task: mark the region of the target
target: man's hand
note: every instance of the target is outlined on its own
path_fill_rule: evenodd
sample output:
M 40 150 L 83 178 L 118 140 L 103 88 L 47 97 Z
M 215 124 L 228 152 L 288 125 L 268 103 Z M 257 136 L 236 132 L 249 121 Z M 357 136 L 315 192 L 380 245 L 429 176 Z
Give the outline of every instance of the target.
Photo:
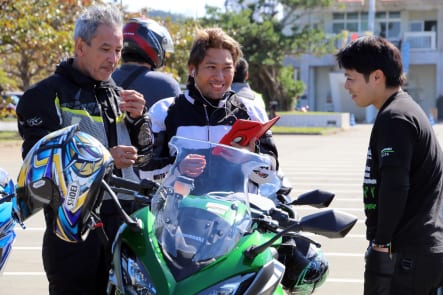
M 120 146 L 115 146 L 110 149 L 110 152 L 114 160 L 115 166 L 116 168 L 120 169 L 127 168 L 134 164 L 137 159 L 137 150 L 135 147 L 131 146 L 127 146 L 119 145 Z
M 206 166 L 206 162 L 205 157 L 204 155 L 194 154 L 189 154 L 180 162 L 179 167 L 179 172 L 184 175 L 190 177 L 194 178 L 199 176 L 204 170 Z
M 386 253 L 390 253 L 390 248 L 384 247 L 380 247 L 376 245 L 372 245 L 372 248 L 374 251 Z
M 121 101 L 119 106 L 121 110 L 127 112 L 132 119 L 136 119 L 142 116 L 145 109 L 145 101 L 144 96 L 140 93 L 134 90 L 120 90 Z
M 230 145 L 236 148 L 243 149 L 248 149 L 249 151 L 254 153 L 255 151 L 255 146 L 257 139 L 255 136 L 254 138 L 252 138 L 247 146 L 243 146 L 239 144 L 234 141 L 231 142 Z

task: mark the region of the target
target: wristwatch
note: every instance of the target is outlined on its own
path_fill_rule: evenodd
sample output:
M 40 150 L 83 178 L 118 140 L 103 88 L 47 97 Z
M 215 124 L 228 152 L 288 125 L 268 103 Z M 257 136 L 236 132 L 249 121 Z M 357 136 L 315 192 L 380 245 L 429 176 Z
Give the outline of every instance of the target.
M 383 244 L 379 244 L 374 242 L 376 241 L 372 240 L 371 243 L 371 248 L 374 249 L 383 249 L 379 252 L 391 252 L 391 242 L 390 242 Z

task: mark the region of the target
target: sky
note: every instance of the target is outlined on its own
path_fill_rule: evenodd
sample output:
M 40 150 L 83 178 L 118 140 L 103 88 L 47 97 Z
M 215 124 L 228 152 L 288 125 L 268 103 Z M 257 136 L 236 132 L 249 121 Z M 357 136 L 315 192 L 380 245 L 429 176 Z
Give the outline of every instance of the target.
M 207 5 L 219 7 L 223 7 L 225 0 L 120 0 L 123 4 L 123 5 L 127 6 L 129 11 L 139 11 L 141 8 L 146 7 L 158 10 L 162 10 L 167 12 L 180 13 L 190 17 L 200 17 L 204 16 L 205 12 L 205 5 Z

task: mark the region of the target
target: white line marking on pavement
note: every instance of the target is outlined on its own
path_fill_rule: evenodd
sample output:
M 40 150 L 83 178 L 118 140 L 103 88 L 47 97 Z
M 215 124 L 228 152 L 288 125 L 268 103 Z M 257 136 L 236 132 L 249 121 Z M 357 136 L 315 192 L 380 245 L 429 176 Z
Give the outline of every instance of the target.
M 334 256 L 337 257 L 362 257 L 365 255 L 362 253 L 343 253 L 331 252 L 327 252 L 324 254 L 328 257 Z
M 40 246 L 34 246 L 36 247 L 28 246 L 19 246 L 15 247 L 15 246 L 11 249 L 16 250 L 42 250 L 42 247 Z
M 364 280 L 362 279 L 354 279 L 342 278 L 344 279 L 338 278 L 328 278 L 327 277 L 326 282 L 343 283 L 352 283 L 363 284 L 364 282 Z
M 45 228 L 43 227 L 27 227 L 24 229 L 20 228 L 22 227 L 17 226 L 16 228 L 18 228 L 22 230 L 23 231 L 45 231 Z
M 366 239 L 366 236 L 363 234 L 349 234 L 344 238 L 353 238 L 362 239 Z M 303 235 L 313 237 L 318 237 L 318 235 L 311 233 L 307 232 L 305 233 L 304 231 Z
M 365 282 L 361 279 L 339 278 L 327 278 L 326 282 L 333 283 L 353 283 L 362 284 Z M 6 276 L 46 276 L 44 272 L 5 272 L 1 275 Z
M 342 211 L 347 211 L 364 212 L 362 208 L 339 208 L 331 207 L 327 209 L 324 209 L 324 211 L 330 209 Z M 297 211 L 322 211 L 316 208 L 304 207 L 306 208 L 296 208 Z
M 46 276 L 45 273 L 46 272 L 5 272 L 1 275 L 6 276 Z
M 348 234 L 347 236 L 346 234 L 346 238 L 361 238 L 366 239 L 366 235 L 360 234 Z

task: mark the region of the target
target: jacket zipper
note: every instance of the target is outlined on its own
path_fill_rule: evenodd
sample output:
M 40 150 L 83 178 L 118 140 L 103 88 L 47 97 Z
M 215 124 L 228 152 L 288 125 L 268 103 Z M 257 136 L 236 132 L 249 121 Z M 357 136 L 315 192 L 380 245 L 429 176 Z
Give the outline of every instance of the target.
M 203 104 L 205 113 L 206 120 L 207 126 L 207 140 L 210 141 L 210 121 L 207 109 L 207 105 L 205 104 Z

